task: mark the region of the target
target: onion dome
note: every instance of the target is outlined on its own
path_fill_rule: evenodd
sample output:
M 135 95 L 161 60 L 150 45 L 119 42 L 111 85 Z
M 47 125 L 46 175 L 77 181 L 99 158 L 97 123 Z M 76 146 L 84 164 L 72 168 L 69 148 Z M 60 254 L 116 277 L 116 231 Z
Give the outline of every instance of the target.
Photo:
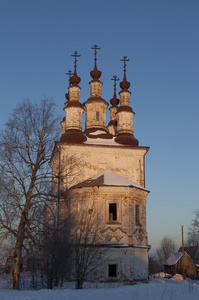
M 124 81 L 120 82 L 120 86 L 122 90 L 128 90 L 128 89 L 130 86 L 130 82 L 127 81 L 126 76 L 126 71 L 125 69 L 124 74 L 123 80 Z
M 70 55 L 75 57 L 74 66 L 74 72 L 72 77 L 70 77 L 70 85 L 75 86 L 77 86 L 81 80 L 81 78 L 77 76 L 76 65 L 77 61 L 77 57 L 80 57 L 80 54 L 79 56 L 77 51 L 75 51 L 73 55 Z
M 130 82 L 127 81 L 126 76 L 126 62 L 129 61 L 125 55 L 121 61 L 125 62 L 124 63 L 124 67 L 123 65 L 124 71 L 123 81 L 121 83 L 120 81 L 120 86 L 123 91 L 129 90 L 128 89 L 130 86 Z
M 90 74 L 94 81 L 95 80 L 96 82 L 96 80 L 100 80 L 98 79 L 102 76 L 101 75 L 102 72 L 98 70 L 96 64 L 95 65 L 94 70 L 91 71 Z
M 113 106 L 117 106 L 119 103 L 119 99 L 117 99 L 116 92 L 115 90 L 114 93 L 113 97 L 110 101 L 110 102 L 112 105 Z
M 75 86 L 78 85 L 81 80 L 81 78 L 77 76 L 76 67 L 75 65 L 74 75 L 73 73 L 73 75 L 70 79 L 70 81 L 71 85 Z
M 113 106 L 117 106 L 119 103 L 119 99 L 117 99 L 116 92 L 115 90 L 114 93 L 113 97 L 110 101 L 110 102 L 112 105 Z
M 120 80 L 116 78 L 118 77 L 116 76 L 115 74 L 111 80 L 115 81 L 114 82 L 114 93 L 113 97 L 110 101 L 110 102 L 113 107 L 117 107 L 117 106 L 119 103 L 119 99 L 117 99 L 116 92 L 116 81 Z

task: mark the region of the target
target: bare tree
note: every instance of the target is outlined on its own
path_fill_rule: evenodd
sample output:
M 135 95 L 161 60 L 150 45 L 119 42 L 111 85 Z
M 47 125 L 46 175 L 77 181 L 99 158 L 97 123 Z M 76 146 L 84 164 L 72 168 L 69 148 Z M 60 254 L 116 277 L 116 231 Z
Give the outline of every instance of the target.
M 157 255 L 159 266 L 160 264 L 163 268 L 164 261 L 168 259 L 172 252 L 173 253 L 177 248 L 177 247 L 175 243 L 170 237 L 166 236 L 162 239 L 159 249 L 157 249 Z
M 194 213 L 194 218 L 193 218 L 191 226 L 188 229 L 186 244 L 188 246 L 199 246 L 199 210 L 195 210 Z
M 84 281 L 86 280 L 92 279 L 92 274 L 96 272 L 96 270 L 99 266 L 98 259 L 100 255 L 102 255 L 104 250 L 102 245 L 104 245 L 108 240 L 108 236 L 104 235 L 100 219 L 100 215 L 95 213 L 92 209 L 87 209 L 86 203 L 84 207 L 77 212 L 76 221 L 73 233 L 74 259 L 73 257 L 74 265 L 73 272 L 76 283 L 76 289 L 82 289 Z
M 15 289 L 19 289 L 20 275 L 20 263 L 23 249 L 28 245 L 27 241 L 36 242 L 41 223 L 37 216 L 39 210 L 45 205 L 52 174 L 50 164 L 52 152 L 57 135 L 57 120 L 54 116 L 54 102 L 45 99 L 38 105 L 34 105 L 28 100 L 25 101 L 14 110 L 6 124 L 5 130 L 1 133 L 0 142 L 0 172 L 1 176 L 0 181 L 1 190 L 0 211 L 0 223 L 1 235 L 14 237 L 15 243 L 10 278 L 10 288 Z
M 50 202 L 45 206 L 44 221 L 43 257 L 43 264 L 42 275 L 47 287 L 51 289 L 55 286 L 62 285 L 64 280 L 67 279 L 72 266 L 71 261 L 74 247 L 72 245 L 72 231 L 75 227 L 75 212 L 72 212 L 71 200 L 68 191 L 69 187 L 74 184 L 82 170 L 84 165 L 83 161 L 79 155 L 70 153 L 70 146 L 62 151 L 62 145 L 58 142 L 55 146 L 53 153 L 52 166 L 52 187 L 50 195 Z
M 160 262 L 158 254 L 157 256 L 157 251 L 156 251 L 152 253 L 150 251 L 149 254 L 149 273 L 152 274 L 162 271 L 163 265 L 162 266 L 162 261 Z
M 55 286 L 62 285 L 64 280 L 68 277 L 71 265 L 72 253 L 71 237 L 72 221 L 72 217 L 69 209 L 59 210 L 59 216 L 57 210 L 57 202 L 52 202 L 45 208 L 45 218 L 46 222 L 44 224 L 44 235 L 42 253 L 43 253 L 42 262 L 42 277 L 48 288 L 52 289 Z M 66 202 L 64 199 L 64 203 Z

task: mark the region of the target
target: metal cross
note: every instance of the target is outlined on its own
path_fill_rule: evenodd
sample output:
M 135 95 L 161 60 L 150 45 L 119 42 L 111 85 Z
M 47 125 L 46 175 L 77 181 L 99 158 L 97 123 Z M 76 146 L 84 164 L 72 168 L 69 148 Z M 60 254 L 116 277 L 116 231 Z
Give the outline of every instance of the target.
M 73 74 L 71 70 L 69 70 L 67 74 L 66 72 L 66 75 L 69 75 L 69 87 L 71 85 L 70 80 L 70 79 Z
M 98 49 L 102 49 L 100 48 L 95 44 L 93 47 L 90 48 L 95 50 L 95 53 L 94 51 L 95 58 L 95 62 L 97 60 L 96 56 L 97 52 L 96 50 Z
M 76 58 L 75 59 L 74 65 L 76 69 L 77 57 L 78 57 L 82 56 L 77 54 L 79 53 L 76 51 L 75 51 L 73 55 L 70 55 Z
M 114 82 L 114 90 L 116 90 L 116 81 L 119 81 L 119 77 L 118 79 L 116 75 L 115 74 L 111 80 L 115 81 Z
M 127 56 L 124 56 L 123 59 L 119 60 L 122 61 L 124 61 L 124 66 L 123 69 L 124 67 L 124 72 L 126 72 L 126 62 L 130 60 L 131 59 L 127 59 Z

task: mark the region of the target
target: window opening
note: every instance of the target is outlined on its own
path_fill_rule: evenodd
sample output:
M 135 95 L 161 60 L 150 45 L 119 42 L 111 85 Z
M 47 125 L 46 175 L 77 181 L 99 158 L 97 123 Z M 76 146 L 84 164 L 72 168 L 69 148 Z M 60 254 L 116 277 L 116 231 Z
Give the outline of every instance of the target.
M 112 221 L 113 220 L 117 220 L 117 204 L 113 203 L 109 204 L 109 220 Z
M 112 127 L 114 127 L 115 133 L 116 136 L 117 134 L 117 123 Z
M 139 205 L 136 205 L 135 217 L 136 219 L 136 225 L 140 225 L 140 210 L 139 212 L 140 208 L 139 210 Z
M 108 268 L 109 266 L 109 277 L 117 277 L 117 265 L 115 264 L 109 264 Z
M 96 121 L 99 121 L 99 111 L 96 111 Z

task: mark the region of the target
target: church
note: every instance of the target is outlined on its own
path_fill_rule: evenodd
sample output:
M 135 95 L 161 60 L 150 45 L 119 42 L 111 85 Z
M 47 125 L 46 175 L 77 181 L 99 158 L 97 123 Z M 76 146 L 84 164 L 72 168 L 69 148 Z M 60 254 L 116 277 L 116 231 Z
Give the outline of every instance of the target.
M 99 231 L 97 235 L 102 240 L 96 245 L 102 250 L 98 256 L 98 263 L 92 275 L 93 280 L 104 282 L 116 281 L 125 282 L 146 281 L 148 277 L 148 253 L 149 249 L 146 225 L 146 199 L 149 192 L 145 186 L 145 156 L 150 147 L 140 146 L 134 135 L 133 124 L 134 111 L 130 105 L 130 84 L 127 80 L 126 64 L 128 60 L 126 56 L 121 60 L 124 64 L 123 69 L 123 79 L 120 83 L 119 99 L 117 98 L 116 87 L 117 76 L 113 77 L 114 83 L 113 98 L 109 102 L 101 97 L 102 84 L 100 80 L 101 74 L 97 66 L 97 51 L 98 47 L 94 45 L 94 68 L 90 73 L 91 77 L 90 86 L 90 96 L 85 102 L 81 103 L 80 88 L 79 84 L 81 79 L 77 74 L 77 59 L 80 55 L 76 52 L 72 55 L 75 59 L 74 66 L 74 72 L 69 71 L 69 84 L 64 110 L 65 116 L 61 122 L 62 132 L 60 140 L 55 142 L 54 168 L 66 166 L 65 176 L 61 184 L 61 189 L 69 192 L 73 210 L 77 210 L 80 216 L 81 211 L 92 217 Z M 106 119 L 107 109 L 110 104 L 110 120 L 108 125 Z M 85 129 L 82 128 L 82 119 L 85 113 Z M 94 225 L 91 225 L 90 234 L 94 234 Z

